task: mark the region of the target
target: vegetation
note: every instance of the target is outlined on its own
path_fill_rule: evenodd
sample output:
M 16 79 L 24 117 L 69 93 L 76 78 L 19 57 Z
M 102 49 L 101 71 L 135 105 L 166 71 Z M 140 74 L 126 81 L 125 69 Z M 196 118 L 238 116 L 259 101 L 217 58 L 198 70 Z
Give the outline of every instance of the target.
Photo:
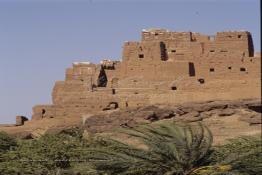
M 142 175 L 249 175 L 262 174 L 262 164 L 261 141 L 259 137 L 242 137 L 231 140 L 225 145 L 215 147 L 211 147 L 212 143 L 212 135 L 208 128 L 199 123 L 192 125 L 180 125 L 170 122 L 159 122 L 154 124 L 140 126 L 133 129 L 127 129 L 119 131 L 133 140 L 139 141 L 142 146 L 133 145 L 121 142 L 111 137 L 98 135 L 86 138 L 81 129 L 77 128 L 66 130 L 58 134 L 52 135 L 45 135 L 38 139 L 24 140 L 14 140 L 4 133 L 0 133 L 0 175 L 38 175 L 42 174 L 71 175 L 75 174 L 84 175 L 113 175 L 117 174 L 124 175 L 131 175 L 135 174 Z

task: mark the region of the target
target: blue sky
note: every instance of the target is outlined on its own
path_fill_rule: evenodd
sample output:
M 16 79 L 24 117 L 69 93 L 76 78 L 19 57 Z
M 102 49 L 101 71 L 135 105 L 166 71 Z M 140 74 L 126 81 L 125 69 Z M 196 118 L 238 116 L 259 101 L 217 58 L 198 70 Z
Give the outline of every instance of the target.
M 252 33 L 256 52 L 260 50 L 260 29 L 259 0 L 158 0 L 86 0 L 0 0 L 0 123 L 14 123 L 16 115 L 22 115 L 31 116 L 31 108 L 36 104 L 46 104 L 51 103 L 51 94 L 53 86 L 56 80 L 63 80 L 66 67 L 71 67 L 71 63 L 75 61 L 86 61 L 97 62 L 103 58 L 121 59 L 122 45 L 124 41 L 131 40 L 139 40 L 141 30 L 145 28 L 165 28 L 176 31 L 193 31 L 212 35 L 219 31 L 238 30 L 247 30 Z

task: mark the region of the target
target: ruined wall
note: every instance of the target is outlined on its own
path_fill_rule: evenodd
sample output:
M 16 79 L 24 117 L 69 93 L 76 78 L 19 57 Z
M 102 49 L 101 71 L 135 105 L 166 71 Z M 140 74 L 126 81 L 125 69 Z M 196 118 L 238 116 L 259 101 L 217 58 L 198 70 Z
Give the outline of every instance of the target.
M 191 32 L 174 32 L 163 29 L 151 29 L 147 30 L 143 30 L 141 36 L 141 41 L 137 42 L 125 42 L 123 48 L 122 61 L 112 61 L 105 59 L 99 64 L 94 64 L 87 62 L 75 62 L 71 68 L 66 69 L 65 80 L 56 82 L 52 92 L 53 104 L 49 105 L 38 105 L 33 108 L 33 119 L 73 116 L 79 117 L 84 114 L 89 113 L 94 113 L 98 111 L 111 109 L 116 107 L 121 108 L 143 106 L 149 104 L 175 104 L 192 101 L 202 101 L 219 99 L 223 100 L 260 97 L 260 68 L 261 58 L 260 54 L 254 54 L 254 49 L 251 35 L 248 31 L 226 32 L 219 32 L 214 36 L 203 35 L 199 33 Z

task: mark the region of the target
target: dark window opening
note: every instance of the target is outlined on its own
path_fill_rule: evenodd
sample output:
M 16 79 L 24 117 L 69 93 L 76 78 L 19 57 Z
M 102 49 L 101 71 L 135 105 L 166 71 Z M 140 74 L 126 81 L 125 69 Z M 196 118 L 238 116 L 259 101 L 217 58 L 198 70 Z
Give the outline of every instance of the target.
M 191 77 L 195 76 L 195 69 L 194 64 L 195 63 L 189 62 L 189 76 Z
M 246 69 L 244 68 L 240 68 L 240 71 L 246 71 Z
M 139 54 L 139 58 L 144 58 L 144 54 Z
M 206 81 L 202 78 L 198 79 L 198 80 L 200 84 L 204 84 L 205 82 Z
M 228 38 L 232 38 L 231 34 L 230 36 L 229 34 Z
M 116 92 L 115 89 L 112 89 L 112 93 L 113 95 L 117 93 Z
M 172 53 L 175 53 L 177 51 L 175 50 L 171 50 Z
M 100 72 L 98 77 L 97 84 L 98 87 L 106 87 L 107 85 L 107 80 L 108 82 L 107 78 L 106 73 L 103 67 L 101 66 Z
M 160 45 L 161 59 L 163 61 L 169 60 L 168 59 L 168 57 L 165 43 L 161 42 Z
M 156 33 L 155 32 L 155 36 L 158 36 L 160 34 Z
M 177 87 L 176 86 L 172 86 L 171 89 L 172 90 L 177 90 Z
M 238 35 L 238 38 L 242 38 L 242 35 Z
M 42 111 L 41 115 L 42 113 L 41 117 L 44 118 L 45 116 L 46 110 L 44 109 L 42 109 Z
M 208 71 L 213 72 L 216 70 L 214 68 L 209 68 L 211 69 Z
M 253 40 L 251 34 L 248 34 L 248 51 L 249 57 L 253 57 L 254 55 L 254 49 Z
M 233 67 L 228 67 L 229 70 L 233 69 L 231 68 Z
M 210 50 L 210 52 L 215 52 L 215 50 Z
M 229 52 L 226 50 L 222 50 L 219 52 Z

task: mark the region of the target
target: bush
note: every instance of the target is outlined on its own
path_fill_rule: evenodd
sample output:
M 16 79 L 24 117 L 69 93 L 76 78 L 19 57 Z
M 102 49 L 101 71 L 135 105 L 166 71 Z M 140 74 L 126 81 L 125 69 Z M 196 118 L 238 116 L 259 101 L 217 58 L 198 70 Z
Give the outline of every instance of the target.
M 4 132 L 0 132 L 0 153 L 6 152 L 7 151 L 11 149 L 9 148 L 16 147 L 17 145 L 16 140 L 8 136 L 9 135 Z

